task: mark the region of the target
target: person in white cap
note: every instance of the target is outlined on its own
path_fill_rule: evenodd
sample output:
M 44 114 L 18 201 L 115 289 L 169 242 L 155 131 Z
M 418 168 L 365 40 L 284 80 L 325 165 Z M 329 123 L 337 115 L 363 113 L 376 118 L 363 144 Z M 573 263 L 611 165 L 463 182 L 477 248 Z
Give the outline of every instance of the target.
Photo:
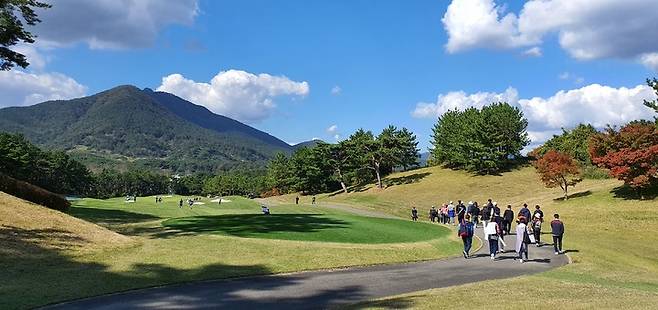
M 448 215 L 450 222 L 451 225 L 455 225 L 455 207 L 452 200 L 449 204 L 448 207 Z

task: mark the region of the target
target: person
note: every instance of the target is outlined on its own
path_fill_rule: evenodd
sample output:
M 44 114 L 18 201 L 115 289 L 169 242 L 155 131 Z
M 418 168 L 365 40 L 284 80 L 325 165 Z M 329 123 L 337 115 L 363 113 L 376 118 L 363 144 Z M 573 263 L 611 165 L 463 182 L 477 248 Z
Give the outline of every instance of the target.
M 528 247 L 530 240 L 528 233 L 528 229 L 526 223 L 527 221 L 525 217 L 521 216 L 517 221 L 516 234 L 516 252 L 518 253 L 518 257 L 521 263 L 525 262 L 523 256 L 525 256 L 526 262 L 528 259 Z
M 300 200 L 299 196 L 296 196 L 295 200 L 295 204 L 298 205 L 299 203 L 299 198 Z
M 493 202 L 493 209 L 492 214 L 500 214 L 501 212 L 500 208 L 498 207 L 497 202 Z
M 541 234 L 541 230 L 542 220 L 539 214 L 535 213 L 532 223 L 532 230 L 534 235 L 535 241 L 536 246 L 539 247 L 541 246 L 541 239 L 540 241 Z
M 183 199 L 181 198 L 179 202 L 179 208 L 182 208 L 183 204 Z
M 498 251 L 498 245 L 499 241 L 498 239 L 500 227 L 498 225 L 495 221 L 490 221 L 485 227 L 484 231 L 485 235 L 485 239 L 488 240 L 491 260 L 494 260 Z
M 472 246 L 472 240 L 474 233 L 474 229 L 473 224 L 470 220 L 470 215 L 466 214 L 464 218 L 460 223 L 458 231 L 458 236 L 462 238 L 463 243 L 464 247 L 463 251 L 463 255 L 465 259 L 469 259 L 469 253 Z
M 543 219 L 544 215 L 542 210 L 540 210 L 540 206 L 538 205 L 535 206 L 535 211 L 533 213 L 533 218 L 534 218 L 538 215 L 539 215 L 539 219 L 543 222 Z
M 441 223 L 445 225 L 448 221 L 448 216 L 447 205 L 445 204 L 443 204 L 440 210 Z
M 218 201 L 218 205 L 221 205 L 222 201 L 222 196 L 219 196 Z
M 458 200 L 458 204 L 456 208 L 457 219 L 458 223 L 461 223 L 464 219 L 464 217 L 466 213 L 466 207 L 462 201 L 460 200 Z
M 431 222 L 435 222 L 435 209 L 433 205 L 428 212 L 428 218 Z
M 520 210 L 518 216 L 519 214 L 519 217 L 523 216 L 524 217 L 528 220 L 532 219 L 530 211 L 528 208 L 526 203 L 524 203 L 522 208 Z
M 155 198 L 155 203 L 157 204 L 159 202 L 159 198 L 157 195 Z
M 270 211 L 269 208 L 264 205 L 261 206 L 262 210 L 262 213 L 265 215 L 270 215 Z
M 564 232 L 565 231 L 563 222 L 560 219 L 560 217 L 558 213 L 554 214 L 554 218 L 551 222 L 553 241 L 555 254 L 561 254 L 563 253 L 562 248 L 562 244 Z
M 448 213 L 449 221 L 451 225 L 455 225 L 455 207 L 452 201 L 451 200 L 448 206 Z
M 503 215 L 503 230 L 505 234 L 510 234 L 511 228 L 511 224 L 514 219 L 514 213 L 511 205 L 507 205 L 507 209 L 505 211 Z
M 493 214 L 491 221 L 496 223 L 498 227 L 498 231 L 497 232 L 499 237 L 498 238 L 499 244 L 500 242 L 499 251 L 500 253 L 504 253 L 505 251 L 506 244 L 504 240 L 504 235 L 502 227 L 503 227 L 503 219 L 501 215 L 500 216 L 500 211 Z M 494 211 L 495 212 L 495 208 Z
M 312 204 L 315 205 L 316 203 L 316 198 L 314 195 L 312 198 Z
M 189 201 L 189 205 L 190 209 L 191 209 L 194 203 L 194 202 L 191 198 Z
M 473 204 L 469 210 L 469 214 L 471 215 L 471 219 L 475 228 L 477 228 L 479 221 L 480 210 L 477 202 L 473 202 Z
M 417 221 L 418 217 L 418 212 L 416 208 L 417 207 L 412 207 L 411 214 L 412 219 L 415 223 Z
M 491 210 L 488 202 L 482 209 L 481 214 L 481 218 L 483 222 L 483 227 L 486 227 L 488 224 L 491 218 L 491 214 L 490 212 Z

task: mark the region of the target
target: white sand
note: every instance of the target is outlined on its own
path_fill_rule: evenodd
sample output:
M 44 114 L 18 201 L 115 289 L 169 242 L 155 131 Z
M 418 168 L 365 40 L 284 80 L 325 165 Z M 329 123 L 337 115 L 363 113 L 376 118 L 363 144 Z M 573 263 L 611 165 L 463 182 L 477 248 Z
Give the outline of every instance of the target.
M 231 202 L 231 200 L 225 199 L 222 198 L 221 201 L 223 203 L 227 203 Z M 219 203 L 219 200 L 221 199 L 213 199 L 215 200 L 211 200 L 211 202 L 215 203 Z
M 198 202 L 194 202 L 193 205 L 203 205 L 206 203 L 202 202 L 196 201 Z

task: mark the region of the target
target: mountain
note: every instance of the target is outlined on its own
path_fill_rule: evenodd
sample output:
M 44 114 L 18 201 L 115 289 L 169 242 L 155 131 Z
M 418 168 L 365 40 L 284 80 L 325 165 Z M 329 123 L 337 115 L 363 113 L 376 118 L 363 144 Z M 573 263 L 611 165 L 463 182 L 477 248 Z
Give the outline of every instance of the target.
M 315 147 L 318 143 L 322 143 L 325 142 L 319 139 L 314 139 L 312 140 L 311 140 L 292 145 L 292 149 L 295 150 L 296 150 L 300 149 L 304 147 L 311 148 Z
M 177 173 L 210 172 L 237 167 L 261 167 L 277 152 L 291 152 L 293 147 L 266 133 L 229 118 L 215 114 L 204 108 L 167 93 L 139 89 L 133 86 L 120 86 L 91 96 L 69 100 L 50 101 L 27 107 L 13 107 L 0 109 L 0 131 L 16 132 L 21 133 L 34 143 L 47 148 L 64 149 L 94 169 L 109 167 L 124 169 L 139 167 L 151 169 L 162 169 Z

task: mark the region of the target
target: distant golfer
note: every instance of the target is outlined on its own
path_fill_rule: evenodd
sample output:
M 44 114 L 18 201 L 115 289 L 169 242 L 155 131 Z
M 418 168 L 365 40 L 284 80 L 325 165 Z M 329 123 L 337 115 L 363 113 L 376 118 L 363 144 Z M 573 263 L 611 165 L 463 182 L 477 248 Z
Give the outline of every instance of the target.
M 182 208 L 183 204 L 183 199 L 181 198 L 179 202 L 179 208 Z
M 411 211 L 411 216 L 413 221 L 416 222 L 418 219 L 418 209 L 417 211 L 416 207 L 413 207 Z
M 312 204 L 315 205 L 316 203 L 316 198 L 314 195 L 312 198 Z
M 299 196 L 296 196 L 295 200 L 295 204 L 298 205 L 299 204 L 299 200 L 300 200 Z
M 265 215 L 270 215 L 270 211 L 269 208 L 264 205 L 261 206 L 262 210 L 262 213 Z

